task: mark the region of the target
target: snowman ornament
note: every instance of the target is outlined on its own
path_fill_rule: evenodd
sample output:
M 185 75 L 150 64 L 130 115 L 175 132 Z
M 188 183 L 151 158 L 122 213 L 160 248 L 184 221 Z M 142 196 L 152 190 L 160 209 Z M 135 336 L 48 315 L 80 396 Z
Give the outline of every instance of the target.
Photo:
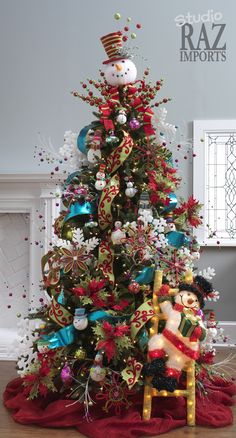
M 122 33 L 119 31 L 108 34 L 102 37 L 101 41 L 108 56 L 108 60 L 103 62 L 104 66 L 104 75 L 106 80 L 108 84 L 114 87 L 121 86 L 134 83 L 137 77 L 137 70 L 135 65 L 132 60 L 127 57 L 129 56 L 124 56 L 124 50 L 122 50 L 123 43 L 122 38 Z
M 106 368 L 104 368 L 103 363 L 103 354 L 102 352 L 98 352 L 95 357 L 94 362 L 94 363 L 90 369 L 90 377 L 93 381 L 97 382 L 101 382 L 105 379 L 106 373 Z
M 137 190 L 134 186 L 134 183 L 132 181 L 128 181 L 127 183 L 127 187 L 125 191 L 125 195 L 130 198 L 134 197 L 137 192 Z
M 88 325 L 88 321 L 86 313 L 84 308 L 76 308 L 75 310 L 75 314 L 73 320 L 73 324 L 76 330 L 77 330 L 81 331 L 86 329 Z
M 121 229 L 122 225 L 122 222 L 120 221 L 116 221 L 114 225 L 115 228 L 114 229 L 111 234 L 111 240 L 114 246 L 115 245 L 119 245 L 123 243 L 125 241 L 126 237 L 126 233 Z
M 96 179 L 95 186 L 96 190 L 101 191 L 103 190 L 106 185 L 105 165 L 100 165 L 99 170 L 96 174 Z
M 168 294 L 169 290 L 169 285 L 163 285 L 158 292 L 158 297 L 161 310 L 167 319 L 165 327 L 161 334 L 157 334 L 151 337 L 148 344 L 149 358 L 153 362 L 146 364 L 145 374 L 153 376 L 152 385 L 159 390 L 165 389 L 171 392 L 175 391 L 182 370 L 190 360 L 197 360 L 199 356 L 200 342 L 206 337 L 206 329 L 203 323 L 201 310 L 204 306 L 204 300 L 208 294 L 212 292 L 212 286 L 204 277 L 196 276 L 191 284 L 180 284 L 177 294 L 173 298 Z

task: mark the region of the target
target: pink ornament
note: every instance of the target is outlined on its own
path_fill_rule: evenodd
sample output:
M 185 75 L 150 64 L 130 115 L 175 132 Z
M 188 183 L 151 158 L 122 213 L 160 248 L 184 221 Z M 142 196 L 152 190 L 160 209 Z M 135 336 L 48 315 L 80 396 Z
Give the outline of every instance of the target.
M 61 381 L 62 379 L 63 383 L 69 383 L 71 381 L 72 377 L 72 371 L 69 365 L 67 364 L 65 364 L 61 371 L 60 375 L 61 377 Z
M 133 293 L 136 294 L 140 291 L 140 284 L 138 282 L 132 281 L 130 285 L 128 286 L 128 290 Z
M 137 119 L 133 117 L 129 122 L 129 126 L 131 130 L 135 130 L 139 129 L 140 125 L 140 123 Z

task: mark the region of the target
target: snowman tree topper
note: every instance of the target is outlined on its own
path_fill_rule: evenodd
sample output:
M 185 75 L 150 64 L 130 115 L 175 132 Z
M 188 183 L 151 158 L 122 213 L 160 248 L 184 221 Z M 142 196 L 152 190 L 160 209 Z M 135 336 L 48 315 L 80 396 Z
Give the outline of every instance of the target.
M 122 34 L 119 30 L 102 37 L 101 41 L 108 56 L 108 60 L 103 62 L 104 66 L 104 72 L 105 78 L 108 84 L 112 86 L 122 86 L 134 83 L 136 79 L 137 75 L 137 70 L 135 64 L 129 59 L 128 55 L 124 55 L 123 49 Z

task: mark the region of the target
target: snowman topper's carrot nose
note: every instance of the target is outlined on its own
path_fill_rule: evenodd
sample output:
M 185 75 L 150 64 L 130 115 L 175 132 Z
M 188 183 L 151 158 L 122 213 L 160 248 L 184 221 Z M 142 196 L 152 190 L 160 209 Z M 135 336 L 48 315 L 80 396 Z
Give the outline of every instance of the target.
M 116 69 L 119 71 L 123 70 L 122 69 L 122 65 L 120 64 L 115 64 Z
M 194 300 L 191 298 L 190 297 L 187 301 L 189 305 L 193 304 Z

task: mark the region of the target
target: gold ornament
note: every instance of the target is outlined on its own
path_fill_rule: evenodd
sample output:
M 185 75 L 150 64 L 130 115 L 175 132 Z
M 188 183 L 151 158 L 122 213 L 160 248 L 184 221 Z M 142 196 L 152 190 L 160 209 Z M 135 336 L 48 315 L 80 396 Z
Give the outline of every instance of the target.
M 63 233 L 63 235 L 64 239 L 68 240 L 72 240 L 73 236 L 73 230 L 70 228 L 66 229 Z
M 80 348 L 79 349 L 75 351 L 74 356 L 76 359 L 80 360 L 84 360 L 86 357 L 86 351 L 84 349 Z

